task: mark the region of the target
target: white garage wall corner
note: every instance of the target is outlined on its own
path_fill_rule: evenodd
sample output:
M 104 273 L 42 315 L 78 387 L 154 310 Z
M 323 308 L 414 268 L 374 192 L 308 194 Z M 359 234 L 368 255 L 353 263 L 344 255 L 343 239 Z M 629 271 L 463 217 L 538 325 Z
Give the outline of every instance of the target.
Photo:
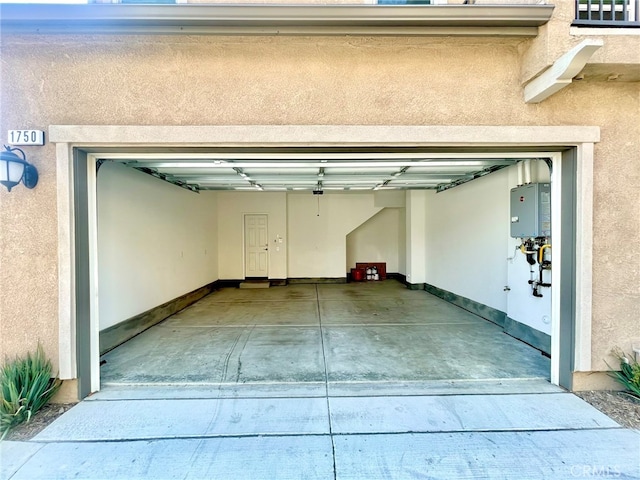
M 98 213 L 98 258 L 99 276 L 98 283 L 100 330 L 110 327 L 145 311 L 210 283 L 218 279 L 217 250 L 216 194 L 212 192 L 194 193 L 124 166 L 107 162 L 101 165 L 98 175 L 97 195 Z
M 428 196 L 433 192 L 422 190 L 410 190 L 405 193 L 406 202 L 405 215 L 406 236 L 405 234 L 406 280 L 408 283 L 416 285 L 425 283 L 426 281 L 427 230 L 426 217 L 426 211 L 428 200 Z
M 509 236 L 509 207 L 508 203 L 509 177 L 507 168 L 441 193 L 428 192 L 426 199 L 426 283 L 506 313 L 507 300 L 504 288 L 507 283 L 507 269 L 505 253 Z
M 215 279 L 220 280 L 219 269 L 219 260 L 218 256 L 219 248 L 218 217 L 218 199 L 219 193 L 212 191 L 201 191 L 200 194 L 202 197 L 207 209 L 206 216 L 207 220 L 211 222 L 209 226 L 210 235 L 207 242 L 211 249 L 211 264 L 215 273 Z
M 287 279 L 287 249 L 289 242 L 287 231 L 287 194 L 283 192 L 237 192 L 225 191 L 218 193 L 218 251 L 219 275 L 220 279 L 235 280 L 244 279 L 244 214 L 268 214 L 269 262 L 269 278 L 278 279 Z M 276 243 L 277 235 L 282 239 L 282 243 Z
M 357 262 L 385 262 L 387 273 L 400 273 L 400 257 L 401 253 L 400 246 L 404 239 L 401 230 L 404 226 L 403 218 L 405 214 L 403 208 L 385 208 L 379 212 L 347 235 L 347 269 L 354 268 Z
M 398 263 L 398 273 L 406 276 L 407 272 L 406 234 L 406 209 L 399 209 L 399 240 Z
M 320 196 L 314 196 L 309 192 L 288 194 L 288 231 L 289 241 L 288 274 L 289 278 L 344 278 L 346 274 L 346 265 L 347 235 L 382 209 L 374 206 L 374 197 L 372 193 L 355 193 L 351 194 L 326 192 Z

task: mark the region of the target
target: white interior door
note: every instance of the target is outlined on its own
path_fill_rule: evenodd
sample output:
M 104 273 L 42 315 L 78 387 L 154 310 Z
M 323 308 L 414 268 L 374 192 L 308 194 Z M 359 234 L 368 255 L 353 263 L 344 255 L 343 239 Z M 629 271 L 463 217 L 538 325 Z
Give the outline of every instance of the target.
M 268 223 L 268 216 L 263 214 L 252 214 L 244 216 L 245 260 L 245 277 L 268 277 L 268 233 L 267 229 Z

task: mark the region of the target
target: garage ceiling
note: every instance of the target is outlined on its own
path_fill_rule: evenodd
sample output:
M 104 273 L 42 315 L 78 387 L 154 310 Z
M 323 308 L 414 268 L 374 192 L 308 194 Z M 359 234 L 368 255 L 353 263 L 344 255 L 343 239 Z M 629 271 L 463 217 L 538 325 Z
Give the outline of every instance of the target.
M 521 158 L 467 158 L 408 152 L 402 153 L 274 153 L 196 154 L 152 156 L 143 158 L 119 158 L 111 160 L 139 170 L 164 180 L 194 191 L 205 190 L 271 191 L 332 191 L 432 189 L 440 191 L 459 185 L 517 163 Z

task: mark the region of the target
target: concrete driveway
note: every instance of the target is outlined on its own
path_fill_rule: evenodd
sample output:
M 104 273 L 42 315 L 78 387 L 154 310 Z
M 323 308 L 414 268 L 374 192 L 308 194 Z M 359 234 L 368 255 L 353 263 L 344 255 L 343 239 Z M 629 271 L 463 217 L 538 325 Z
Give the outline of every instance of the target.
M 625 429 L 575 396 L 532 380 L 478 385 L 474 389 L 493 393 L 452 393 L 461 386 L 452 385 L 450 393 L 431 395 L 377 395 L 362 391 L 359 396 L 317 396 L 293 389 L 286 397 L 277 387 L 270 393 L 267 386 L 239 397 L 232 392 L 206 388 L 182 389 L 174 396 L 172 387 L 107 389 L 75 406 L 29 442 L 4 442 L 0 444 L 1 478 L 14 480 L 53 479 L 405 479 L 418 478 L 443 479 L 480 478 L 501 479 L 640 478 L 640 432 Z

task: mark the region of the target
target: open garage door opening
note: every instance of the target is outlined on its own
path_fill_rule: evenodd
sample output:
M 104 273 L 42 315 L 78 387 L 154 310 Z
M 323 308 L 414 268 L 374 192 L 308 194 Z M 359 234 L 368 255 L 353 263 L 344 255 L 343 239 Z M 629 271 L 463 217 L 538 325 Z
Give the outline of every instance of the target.
M 326 389 L 330 382 L 384 382 L 455 381 L 463 379 L 550 378 L 551 383 L 571 388 L 572 372 L 588 364 L 590 265 L 578 252 L 589 251 L 588 218 L 591 204 L 576 188 L 589 184 L 592 147 L 540 148 L 556 134 L 554 129 L 540 140 L 519 142 L 521 136 L 529 138 L 529 130 L 514 127 L 506 142 L 484 129 L 463 128 L 472 138 L 491 137 L 480 142 L 465 141 L 466 147 L 428 147 L 460 143 L 459 129 L 419 129 L 418 141 L 408 142 L 417 127 L 401 128 L 402 147 L 388 139 L 372 146 L 330 147 L 286 147 L 287 143 L 302 145 L 310 141 L 283 131 L 279 147 L 239 147 L 243 141 L 226 139 L 230 132 L 212 127 L 212 144 L 223 147 L 193 148 L 194 141 L 182 141 L 181 147 L 153 147 L 154 132 L 144 130 L 144 147 L 132 147 L 124 127 L 122 141 L 92 141 L 100 147 L 83 146 L 80 141 L 58 149 L 59 162 L 69 162 L 72 174 L 75 275 L 72 282 L 73 329 L 61 319 L 61 339 L 69 338 L 78 349 L 71 356 L 61 343 L 61 371 L 78 379 L 80 398 L 101 388 L 100 356 L 130 338 L 145 338 L 137 333 L 163 320 L 156 328 L 178 327 L 180 317 L 209 303 L 218 314 L 234 304 L 223 296 L 246 278 L 246 215 L 258 215 L 267 218 L 268 282 L 282 286 L 247 292 L 243 304 L 258 304 L 257 311 L 308 309 L 309 316 L 297 315 L 298 323 L 280 313 L 281 326 L 254 311 L 201 328 L 232 330 L 234 321 L 245 330 L 221 356 L 225 374 L 209 385 L 228 383 L 233 357 L 256 340 L 267 353 L 275 345 L 254 332 L 288 327 L 315 332 L 316 356 L 322 360 Z M 212 158 L 213 169 L 243 153 L 273 154 L 275 148 L 297 155 L 302 152 L 325 157 L 301 159 L 327 165 L 287 165 L 293 168 L 313 168 L 314 185 L 267 191 L 264 184 L 251 185 L 251 190 L 196 186 L 157 166 L 145 171 L 138 163 L 152 161 L 151 156 L 199 155 L 226 149 L 230 159 Z M 393 351 L 370 349 L 383 335 L 375 329 L 400 325 L 409 331 L 447 323 L 433 313 L 450 307 L 495 329 L 496 336 L 512 340 L 541 359 L 544 373 L 505 373 L 505 364 L 523 364 L 524 355 L 504 359 L 496 350 L 491 358 L 504 372 L 479 375 L 442 359 L 468 357 L 483 342 L 481 334 L 447 348 L 432 331 L 401 335 Z M 511 190 L 522 182 L 550 185 L 552 238 L 512 238 Z M 356 176 L 375 175 L 352 166 L 342 190 L 327 189 L 336 155 L 374 155 L 372 162 L 407 162 L 392 172 L 376 172 L 388 178 L 363 189 Z M 436 175 L 410 169 L 426 167 L 431 160 L 447 166 L 474 160 L 487 163 L 479 173 L 465 172 L 470 181 L 448 181 L 429 187 L 411 182 Z M 533 320 L 517 319 L 508 299 L 516 286 L 529 301 L 551 301 L 550 328 L 548 310 L 539 310 Z M 411 369 L 411 376 L 356 367 L 359 344 L 368 357 Z M 380 268 L 389 280 L 346 283 L 352 269 L 364 264 Z M 431 347 L 439 361 L 420 362 L 415 356 L 403 361 L 405 350 L 417 338 L 421 347 Z M 236 363 L 235 383 L 268 383 L 268 378 L 242 366 L 241 354 Z M 232 167 L 234 174 L 244 181 L 254 182 L 259 166 Z M 344 127 L 356 138 L 376 138 L 388 131 Z M 168 365 L 172 361 L 165 344 L 151 347 Z M 349 331 L 369 334 L 369 346 L 364 338 L 337 341 Z M 261 127 L 271 132 L 253 145 L 270 144 L 278 127 Z M 197 358 L 174 342 L 176 355 Z M 315 140 L 325 134 L 322 127 L 309 127 Z M 104 356 L 105 385 L 108 369 L 118 363 Z M 461 331 L 468 331 L 469 317 L 456 320 Z M 429 298 L 436 306 L 408 308 Z M 285 368 L 271 378 L 277 383 L 288 374 Z M 61 284 L 61 309 L 66 306 L 65 283 Z M 193 318 L 179 328 L 198 329 Z M 554 165 L 551 177 L 545 176 L 545 162 Z M 409 180 L 393 189 L 392 183 L 406 175 Z M 439 140 L 426 140 L 422 130 L 432 132 Z M 430 368 L 444 367 L 438 381 Z M 331 356 L 341 354 L 343 363 L 331 363 Z M 260 137 L 260 127 L 246 134 Z M 283 300 L 275 300 L 276 292 L 285 292 Z M 520 167 L 526 159 L 530 164 L 527 171 Z M 551 350 L 550 360 L 539 351 Z M 101 129 L 88 136 L 101 138 Z M 339 305 L 339 296 L 352 302 Z M 306 379 L 315 383 L 317 371 Z M 290 180 L 287 171 L 276 174 Z M 144 359 L 145 349 L 134 360 Z M 158 379 L 170 385 L 171 378 Z M 159 367 L 152 375 L 163 375 Z
M 551 344 L 551 231 L 511 235 L 510 189 L 525 185 L 545 186 L 548 208 L 550 177 L 546 161 L 515 156 L 443 152 L 397 151 L 308 151 L 262 151 L 95 154 L 100 166 L 97 177 L 97 253 L 102 387 L 178 386 L 183 385 L 243 392 L 276 388 L 327 389 L 347 393 L 448 388 L 523 388 L 521 382 L 537 383 L 549 381 Z M 352 273 L 364 267 L 363 275 L 352 279 Z M 551 212 L 545 211 L 548 231 Z

